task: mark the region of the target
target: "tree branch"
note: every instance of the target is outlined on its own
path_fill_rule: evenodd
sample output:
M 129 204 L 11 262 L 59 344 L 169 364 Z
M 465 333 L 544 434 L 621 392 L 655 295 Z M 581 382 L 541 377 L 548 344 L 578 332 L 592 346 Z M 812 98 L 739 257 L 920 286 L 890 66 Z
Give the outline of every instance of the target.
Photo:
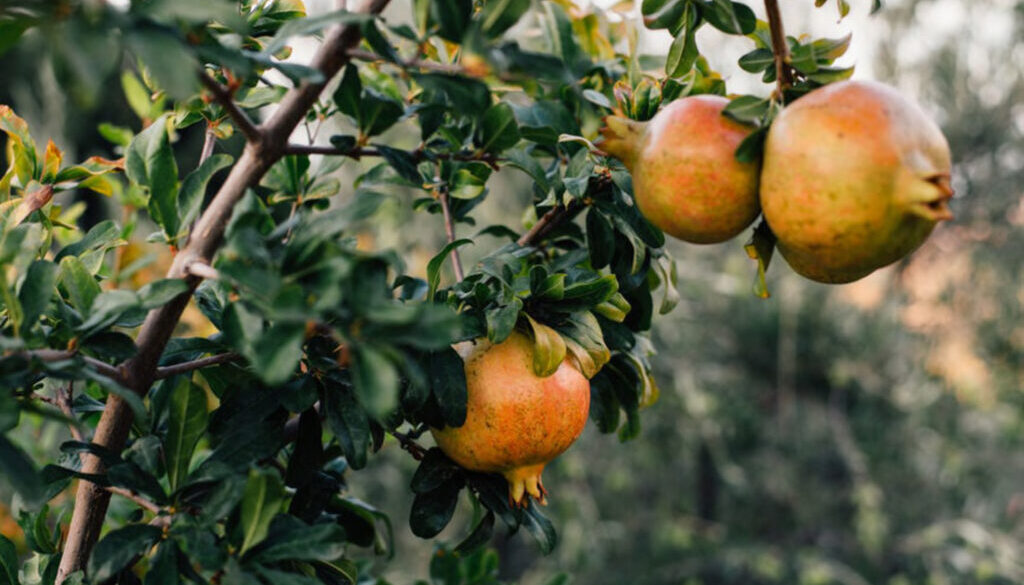
M 349 50 L 347 53 L 350 58 L 370 62 L 384 62 L 391 63 L 404 69 L 415 69 L 426 70 L 450 74 L 468 74 L 470 73 L 466 68 L 456 64 L 450 64 L 435 62 L 414 58 L 396 62 L 391 61 L 382 56 L 372 52 L 355 48 Z
M 228 352 L 177 364 L 157 368 L 154 378 L 157 380 L 167 378 L 175 375 L 187 373 L 203 368 L 234 361 L 241 358 L 239 354 L 232 352 Z
M 553 229 L 560 223 L 565 220 L 573 217 L 586 206 L 582 201 L 574 199 L 565 206 L 556 206 L 547 212 L 524 234 L 515 242 L 520 246 L 525 247 L 532 246 L 539 242 Z
M 162 512 L 162 508 L 132 491 L 122 488 L 113 486 L 109 486 L 104 489 L 111 494 L 118 495 L 132 501 L 141 507 L 155 514 L 159 514 Z
M 29 360 L 34 359 L 43 362 L 55 362 L 80 358 L 95 371 L 105 377 L 110 378 L 120 383 L 124 383 L 124 377 L 121 370 L 117 367 L 106 363 L 98 359 L 80 354 L 78 351 L 72 350 L 39 349 L 13 353 L 8 355 L 21 357 Z
M 198 76 L 203 86 L 213 95 L 214 99 L 218 102 L 249 142 L 258 142 L 263 139 L 261 131 L 242 109 L 235 103 L 231 92 L 208 74 L 204 71 L 200 71 Z M 212 144 L 210 152 L 212 153 Z M 204 144 L 204 152 L 206 151 Z
M 329 32 L 310 64 L 323 74 L 323 82 L 304 81 L 286 94 L 272 116 L 259 128 L 242 126 L 238 121 L 248 117 L 235 119 L 250 141 L 211 203 L 199 218 L 188 243 L 176 256 L 166 276 L 184 280 L 192 292 L 201 280 L 187 274 L 186 269 L 193 262 L 213 258 L 222 241 L 225 229 L 235 206 L 249 188 L 255 186 L 271 166 L 284 155 L 288 138 L 316 101 L 327 83 L 350 60 L 346 52 L 357 45 L 362 36 L 358 24 L 337 26 Z M 136 340 L 138 351 L 124 366 L 128 387 L 140 395 L 148 391 L 157 374 L 157 364 L 191 296 L 190 292 L 179 296 L 148 314 Z M 109 492 L 88 482 L 79 482 L 73 514 L 56 580 L 58 585 L 74 572 L 84 569 L 101 531 L 109 502 Z M 124 400 L 115 395 L 110 395 L 93 438 L 95 444 L 116 452 L 124 448 L 133 418 L 132 412 Z M 97 457 L 88 455 L 82 466 L 83 473 L 101 473 L 104 467 Z M 360 11 L 377 14 L 384 9 L 389 0 L 365 0 Z M 229 114 L 241 112 L 232 102 L 223 103 Z M 212 91 L 223 88 L 218 84 Z
M 309 155 L 314 154 L 330 156 L 345 156 L 358 160 L 363 157 L 380 157 L 384 155 L 377 149 L 356 147 L 348 149 L 342 149 L 326 145 L 312 145 L 290 144 L 285 147 L 285 154 Z M 491 153 L 477 152 L 459 152 L 455 153 L 431 153 L 429 156 L 431 160 L 476 161 L 486 163 L 497 171 L 497 163 L 505 160 Z M 407 153 L 417 163 L 429 159 L 427 154 L 422 150 L 415 150 Z
M 778 0 L 765 0 L 765 5 L 771 36 L 778 86 L 777 93 L 781 100 L 783 92 L 793 84 L 793 72 L 789 63 L 790 54 L 779 7 Z
M 453 217 L 451 213 L 448 184 L 441 184 L 438 188 L 438 200 L 442 209 L 447 241 L 450 244 L 455 241 L 455 229 Z M 458 248 L 456 247 L 449 252 L 457 282 L 461 282 L 464 278 L 464 273 Z M 438 174 L 434 179 L 440 183 L 440 165 L 437 166 Z

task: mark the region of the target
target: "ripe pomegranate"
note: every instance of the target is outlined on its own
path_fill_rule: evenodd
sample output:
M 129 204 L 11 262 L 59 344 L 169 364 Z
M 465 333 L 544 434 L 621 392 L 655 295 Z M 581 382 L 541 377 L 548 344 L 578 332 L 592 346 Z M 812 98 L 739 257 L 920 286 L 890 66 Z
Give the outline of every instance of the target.
M 606 117 L 601 148 L 624 163 L 632 174 L 635 200 L 644 216 L 667 234 L 691 243 L 715 243 L 725 241 L 737 235 L 752 223 L 759 213 L 758 192 L 759 164 L 738 162 L 734 155 L 738 146 L 751 132 L 752 128 L 721 115 L 729 100 L 721 96 L 699 95 L 674 101 L 660 111 L 647 123 L 616 116 Z
M 827 283 L 852 282 L 909 254 L 925 240 L 937 222 L 953 218 L 947 204 L 953 193 L 950 185 L 951 157 L 949 147 L 938 126 L 915 104 L 892 88 L 876 82 L 844 81 L 814 90 L 784 109 L 771 126 L 765 146 L 760 193 L 764 216 L 778 239 L 778 248 L 794 270 L 809 279 Z
M 551 376 L 539 377 L 533 371 L 533 341 L 526 335 L 516 332 L 497 346 L 483 340 L 458 349 L 463 355 L 468 392 L 466 424 L 458 428 L 430 429 L 443 452 L 462 467 L 477 471 L 502 473 L 508 481 L 510 501 L 519 506 L 526 506 L 529 494 L 544 505 L 546 492 L 540 480 L 544 465 L 566 450 L 580 435 L 587 421 L 590 396 L 589 381 L 566 359 Z

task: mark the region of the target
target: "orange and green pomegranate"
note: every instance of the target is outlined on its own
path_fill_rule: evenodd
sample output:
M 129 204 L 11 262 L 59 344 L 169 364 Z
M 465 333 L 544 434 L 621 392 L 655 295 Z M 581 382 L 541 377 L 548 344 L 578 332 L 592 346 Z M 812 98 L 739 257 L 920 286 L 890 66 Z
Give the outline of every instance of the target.
M 773 122 L 765 146 L 760 192 L 764 216 L 778 240 L 778 248 L 793 270 L 810 279 L 827 283 L 852 282 L 911 253 L 925 240 L 938 222 L 953 218 L 947 204 L 953 193 L 950 187 L 951 156 L 947 142 L 937 125 L 915 104 L 891 87 L 874 82 L 844 81 L 816 89 L 784 109 Z
M 735 157 L 736 149 L 753 128 L 723 116 L 722 111 L 730 101 L 722 96 L 701 95 L 675 100 L 646 123 L 615 116 L 606 117 L 601 148 L 623 162 L 632 174 L 635 200 L 641 212 L 653 224 L 669 235 L 688 242 L 701 244 L 723 242 L 741 233 L 759 215 L 758 188 L 759 164 L 752 162 L 740 162 Z
M 551 376 L 539 377 L 533 371 L 533 341 L 527 336 L 516 331 L 502 343 L 493 345 L 484 340 L 459 347 L 464 359 L 468 394 L 467 417 L 462 427 L 431 430 L 437 444 L 447 456 L 466 469 L 503 474 L 509 484 L 510 501 L 525 507 L 529 495 L 544 504 L 546 492 L 540 479 L 545 465 L 568 448 L 582 432 L 588 416 L 590 393 L 589 381 L 566 359 Z

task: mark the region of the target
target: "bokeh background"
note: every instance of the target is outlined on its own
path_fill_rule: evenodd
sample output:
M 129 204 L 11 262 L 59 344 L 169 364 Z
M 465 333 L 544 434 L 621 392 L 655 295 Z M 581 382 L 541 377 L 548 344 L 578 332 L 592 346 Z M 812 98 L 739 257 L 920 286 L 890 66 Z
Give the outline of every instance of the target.
M 670 244 L 678 264 L 681 305 L 655 323 L 654 335 L 660 401 L 643 413 L 643 434 L 625 444 L 590 427 L 576 446 L 549 467 L 544 482 L 553 491 L 548 510 L 559 530 L 560 546 L 544 558 L 525 534 L 496 536 L 504 581 L 539 585 L 564 571 L 578 584 L 697 585 L 907 585 L 1016 584 L 1024 581 L 1024 2 L 1011 0 L 888 0 L 880 13 L 869 17 L 869 0 L 851 0 L 852 15 L 839 22 L 833 1 L 817 10 L 812 0 L 783 2 L 788 33 L 835 37 L 854 34 L 853 49 L 843 62 L 858 65 L 855 77 L 885 80 L 917 100 L 939 121 L 951 143 L 955 164 L 955 221 L 940 226 L 926 244 L 908 259 L 852 285 L 828 286 L 805 282 L 777 258 L 769 273 L 770 300 L 753 296 L 754 264 L 744 255 L 742 239 L 710 247 Z M 0 103 L 9 104 L 28 121 L 37 140 L 53 139 L 72 159 L 115 154 L 95 129 L 101 121 L 139 128 L 109 66 L 85 61 L 74 40 L 31 34 L 0 59 Z M 406 487 L 415 463 L 390 442 L 364 471 L 351 475 L 349 490 L 392 514 L 398 544 L 395 560 L 369 559 L 392 584 L 410 583 L 426 574 L 434 544 L 414 538 L 405 524 L 412 498 Z M 366 246 L 396 248 L 419 273 L 445 238 L 436 220 L 395 203 L 362 236 Z M 749 45 L 703 30 L 700 47 L 734 92 L 766 94 L 771 90 L 735 66 Z M 531 192 L 521 173 L 496 174 L 482 216 L 514 225 Z M 29 421 L 17 431 L 26 448 L 51 453 L 65 437 L 63 428 Z M 138 241 L 123 252 L 144 260 L 135 276 L 141 282 L 163 272 L 160 257 Z M 88 195 L 76 203 L 84 226 L 120 212 L 110 203 Z M 11 496 L 0 491 L 0 533 L 17 538 L 19 530 L 7 512 Z M 468 531 L 469 511 L 462 512 L 440 538 L 455 543 Z M 178 151 L 198 158 L 202 131 L 182 133 Z M 640 41 L 647 52 L 665 52 L 668 41 L 648 31 Z M 470 262 L 495 243 L 483 236 L 463 257 Z M 311 13 L 326 10 L 331 2 L 307 2 Z M 351 169 L 338 170 L 343 185 Z

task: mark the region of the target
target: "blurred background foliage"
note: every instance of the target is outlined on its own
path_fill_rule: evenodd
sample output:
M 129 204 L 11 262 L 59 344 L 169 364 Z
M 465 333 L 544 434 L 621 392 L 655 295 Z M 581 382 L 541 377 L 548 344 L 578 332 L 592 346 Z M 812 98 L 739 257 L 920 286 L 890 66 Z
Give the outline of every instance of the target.
M 772 298 L 762 302 L 751 293 L 752 267 L 739 241 L 708 247 L 674 244 L 682 303 L 654 326 L 661 401 L 644 412 L 642 436 L 624 445 L 590 427 L 576 446 L 549 467 L 550 513 L 560 533 L 560 546 L 544 558 L 529 539 L 497 537 L 502 579 L 525 584 L 546 582 L 553 573 L 567 572 L 575 583 L 715 585 L 929 585 L 1024 582 L 1024 160 L 1024 3 L 1005 0 L 890 0 L 878 15 L 853 20 L 852 31 L 859 46 L 858 77 L 867 72 L 915 97 L 939 120 L 954 150 L 957 221 L 943 226 L 908 260 L 851 285 L 829 287 L 801 280 L 779 261 L 768 272 Z M 32 32 L 0 59 L 0 99 L 26 119 L 38 139 L 52 138 L 71 160 L 111 152 L 95 128 L 99 122 L 137 126 L 120 90 L 115 64 L 91 59 L 84 70 L 74 36 L 54 37 Z M 397 520 L 398 554 L 383 570 L 393 583 L 410 583 L 437 554 L 432 544 L 414 538 L 402 522 L 412 501 L 405 489 L 415 464 L 393 444 L 349 485 L 354 496 L 370 495 Z M 367 247 L 396 247 L 419 272 L 445 239 L 431 220 L 396 204 L 365 237 Z M 521 174 L 500 173 L 480 218 L 505 218 L 529 199 L 529 186 Z M 17 430 L 26 448 L 52 453 L 66 431 L 40 422 Z M 811 0 L 786 5 L 788 32 L 836 35 L 836 22 L 826 19 L 823 30 L 807 30 L 799 15 L 812 12 Z M 78 203 L 86 225 L 117 211 L 96 197 Z M 21 529 L 0 504 L 0 533 L 18 540 Z M 471 511 L 465 509 L 443 536 L 455 541 L 465 532 Z M 183 132 L 179 148 L 199 154 L 202 130 Z M 136 274 L 143 283 L 165 272 L 154 263 Z M 725 60 L 711 64 L 723 70 L 732 92 L 749 89 L 732 83 Z M 464 251 L 469 262 L 488 250 L 484 242 Z M 145 258 L 145 244 L 135 243 L 125 253 Z M 869 2 L 853 2 L 854 12 L 867 14 Z

